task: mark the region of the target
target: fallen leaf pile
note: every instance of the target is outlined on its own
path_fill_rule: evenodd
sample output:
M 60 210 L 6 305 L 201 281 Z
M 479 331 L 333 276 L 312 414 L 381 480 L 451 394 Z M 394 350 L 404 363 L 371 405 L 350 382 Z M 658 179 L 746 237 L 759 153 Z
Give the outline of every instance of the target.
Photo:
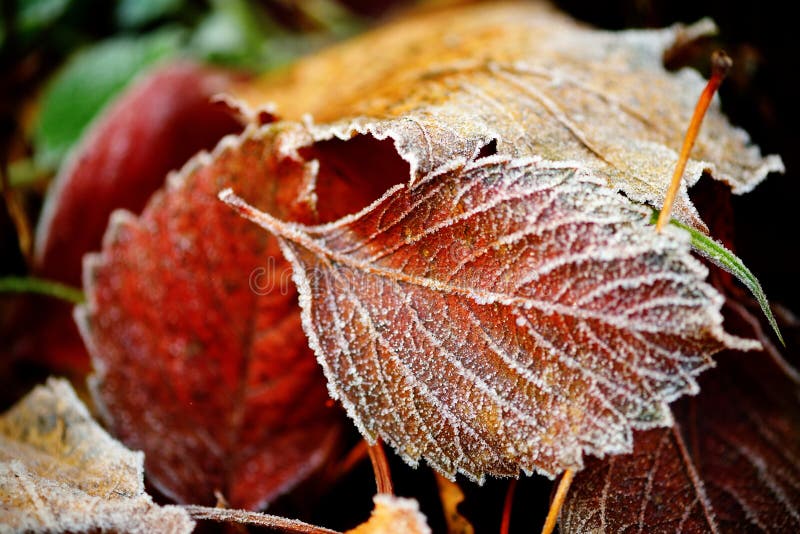
M 110 431 L 130 448 L 144 451 L 146 476 L 161 493 L 179 503 L 212 505 L 220 495 L 234 508 L 261 509 L 332 460 L 343 428 L 338 402 L 369 444 L 384 440 L 410 465 L 425 461 L 448 478 L 558 473 L 582 469 L 562 516 L 564 532 L 629 528 L 793 528 L 797 526 L 799 425 L 791 402 L 762 400 L 731 376 L 763 359 L 762 343 L 728 333 L 723 325 L 724 296 L 707 280 L 708 270 L 692 251 L 708 229 L 686 192 L 704 173 L 744 194 L 783 164 L 778 156 L 763 157 L 744 132 L 731 126 L 713 101 L 685 174 L 674 212 L 679 223 L 658 234 L 651 223 L 653 209 L 660 209 L 692 109 L 705 81 L 693 70 L 664 71 L 662 55 L 679 40 L 713 30 L 711 21 L 661 30 L 606 32 L 583 26 L 542 3 L 489 3 L 419 12 L 255 81 L 225 78 L 223 102 L 244 121 L 244 129 L 192 158 L 150 197 L 140 216 L 119 209 L 111 215 L 100 251 L 83 257 L 84 302 L 74 312 L 92 362 L 91 395 Z M 80 207 L 106 174 L 122 173 L 101 192 L 102 207 L 140 207 L 121 203 L 139 165 L 151 170 L 173 160 L 141 156 L 129 142 L 116 156 L 107 134 L 142 101 L 129 97 L 89 134 L 85 153 L 68 166 L 46 213 L 41 257 L 60 253 L 61 220 L 80 220 Z M 416 502 L 378 494 L 372 519 L 351 532 L 430 532 Z M 701 383 L 704 394 L 671 408 L 668 403 L 699 390 L 697 374 L 714 366 L 717 353 L 727 362 Z M 472 529 L 450 501 L 448 521 Z M 210 139 L 229 132 L 230 124 L 221 118 Z M 11 462 L 8 469 L 34 474 L 36 467 Z M 67 256 L 86 247 L 66 237 Z M 147 508 L 147 513 L 172 513 L 170 508 Z M 786 457 L 769 450 L 781 441 Z
M 263 111 L 282 121 L 250 131 L 262 138 L 278 172 L 264 179 L 306 192 L 292 221 L 329 223 L 311 227 L 278 220 L 287 215 L 254 213 L 230 195 L 226 200 L 280 238 L 301 295 L 305 331 L 328 378 L 329 388 L 368 439 L 383 438 L 412 464 L 423 458 L 449 476 L 459 471 L 479 480 L 486 474 L 516 476 L 520 469 L 549 475 L 581 466 L 583 453 L 601 455 L 631 450 L 630 429 L 670 424 L 667 402 L 697 389 L 691 376 L 714 364 L 709 356 L 725 347 L 757 348 L 721 332 L 720 295 L 702 282 L 706 272 L 689 255 L 688 242 L 676 231 L 664 239 L 646 225 L 647 209 L 630 200 L 660 205 L 702 79 L 694 72 L 665 73 L 660 59 L 681 30 L 612 33 L 589 30 L 539 4 L 512 4 L 425 15 L 402 22 L 299 63 L 287 74 L 241 90 L 240 112 L 253 118 Z M 697 151 L 706 161 L 690 161 L 687 182 L 692 185 L 704 170 L 742 192 L 782 165 L 777 157 L 765 158 L 713 108 Z M 366 155 L 390 140 L 397 152 L 380 173 Z M 386 60 L 373 70 L 360 63 L 363 49 L 380 49 Z M 331 183 L 348 184 L 354 192 L 336 212 Z M 374 203 L 353 200 L 377 182 L 381 191 L 396 186 Z M 684 191 L 680 218 L 704 229 Z M 351 68 L 365 76 L 344 75 Z

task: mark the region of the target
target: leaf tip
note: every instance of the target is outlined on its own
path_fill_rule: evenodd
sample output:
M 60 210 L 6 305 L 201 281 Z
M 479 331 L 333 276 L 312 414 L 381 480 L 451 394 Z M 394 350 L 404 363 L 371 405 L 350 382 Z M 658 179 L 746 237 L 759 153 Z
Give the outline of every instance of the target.
M 217 196 L 219 200 L 235 210 L 240 216 L 250 219 L 254 219 L 251 214 L 253 210 L 243 199 L 234 193 L 233 189 L 229 187 L 219 192 Z
M 224 189 L 218 193 L 218 199 L 227 204 L 231 204 L 230 200 L 233 198 L 237 198 L 232 188 L 229 187 Z

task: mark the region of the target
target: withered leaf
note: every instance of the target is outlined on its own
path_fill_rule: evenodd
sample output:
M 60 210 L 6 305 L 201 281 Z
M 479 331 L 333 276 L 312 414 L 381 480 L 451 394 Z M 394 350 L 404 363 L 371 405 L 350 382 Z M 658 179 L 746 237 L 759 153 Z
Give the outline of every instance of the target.
M 38 387 L 0 418 L 0 532 L 64 532 L 109 531 L 139 533 L 153 532 L 190 533 L 195 525 L 184 510 L 176 506 L 157 506 L 143 490 L 143 453 L 130 451 L 103 431 L 93 420 L 68 383 L 63 380 L 50 379 L 45 386 Z
M 288 282 L 289 266 L 281 257 L 275 240 L 216 201 L 216 192 L 228 185 L 246 190 L 263 209 L 276 209 L 277 198 L 288 191 L 266 186 L 260 179 L 268 171 L 263 146 L 256 140 L 239 143 L 230 137 L 223 140 L 216 155 L 201 154 L 155 194 L 139 218 L 121 210 L 114 213 L 100 254 L 86 256 L 84 272 L 87 303 L 76 310 L 76 317 L 96 371 L 92 385 L 94 397 L 113 433 L 129 446 L 146 451 L 146 472 L 157 488 L 182 503 L 214 504 L 214 492 L 219 490 L 234 508 L 256 509 L 292 487 L 324 462 L 334 443 L 340 423 L 338 412 L 327 406 L 326 385 L 302 332 L 295 288 Z
M 420 513 L 418 504 L 416 500 L 384 494 L 376 494 L 373 499 L 375 506 L 369 520 L 353 529 L 348 530 L 346 534 L 392 534 L 396 533 L 419 534 L 430 534 L 431 532 L 424 515 Z
M 483 149 L 513 156 L 538 156 L 548 160 L 580 162 L 630 198 L 660 208 L 695 102 L 705 83 L 695 71 L 665 72 L 661 57 L 683 31 L 680 26 L 657 31 L 606 32 L 592 29 L 571 20 L 543 2 L 487 3 L 472 6 L 437 10 L 402 20 L 299 63 L 286 74 L 268 76 L 261 84 L 242 86 L 237 92 L 253 117 L 258 108 L 282 119 L 303 122 L 286 145 L 302 146 L 333 137 L 345 140 L 367 132 L 379 139 L 392 138 L 399 154 L 411 165 L 411 183 L 456 158 L 471 159 Z M 784 169 L 778 156 L 763 158 L 743 131 L 731 127 L 714 102 L 709 112 L 686 171 L 675 214 L 680 220 L 701 229 L 706 228 L 685 192 L 706 171 L 731 185 L 735 193 L 748 192 L 770 172 Z M 714 29 L 707 19 L 690 30 L 695 34 Z M 380 51 L 380 61 L 375 61 L 373 51 Z
M 673 428 L 636 433 L 634 454 L 587 461 L 587 468 L 576 476 L 561 515 L 561 531 L 566 533 L 607 532 L 800 532 L 800 409 L 797 386 L 778 370 L 766 354 L 743 354 L 728 352 L 718 355 L 719 367 L 701 378 L 702 391 L 698 397 L 680 400 L 674 407 L 676 423 Z
M 497 156 L 470 162 L 455 162 L 406 186 L 399 184 L 362 212 L 327 225 L 311 226 L 284 222 L 249 206 L 227 189 L 220 197 L 279 238 L 283 252 L 291 263 L 303 313 L 303 325 L 335 396 L 368 439 L 383 438 L 413 465 L 422 457 L 449 477 L 458 471 L 480 481 L 485 474 L 517 476 L 520 469 L 552 476 L 566 469 L 580 469 L 584 452 L 599 455 L 625 452 L 631 449 L 631 428 L 648 428 L 672 423 L 667 402 L 698 388 L 693 376 L 714 363 L 709 356 L 725 347 L 756 348 L 760 343 L 732 337 L 722 330 L 721 296 L 702 280 L 708 271 L 690 255 L 688 236 L 674 227 L 659 235 L 648 224 L 650 210 L 631 203 L 604 186 L 603 180 L 581 166 Z

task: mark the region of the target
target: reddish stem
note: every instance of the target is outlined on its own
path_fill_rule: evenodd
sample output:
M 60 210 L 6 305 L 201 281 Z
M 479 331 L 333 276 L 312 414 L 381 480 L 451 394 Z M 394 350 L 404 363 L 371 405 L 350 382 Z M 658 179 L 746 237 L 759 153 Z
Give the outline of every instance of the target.
M 368 445 L 368 452 L 373 468 L 377 489 L 377 493 L 389 494 L 393 494 L 393 485 L 387 459 L 380 439 L 377 439 L 374 445 Z
M 512 506 L 517 483 L 517 479 L 512 479 L 507 489 L 504 504 L 501 526 L 500 527 L 500 534 L 509 534 L 510 522 Z
M 229 523 L 267 527 L 271 529 L 286 533 L 299 534 L 340 534 L 336 531 L 292 519 L 277 516 L 244 510 L 235 510 L 192 505 L 187 505 L 182 507 L 193 519 Z

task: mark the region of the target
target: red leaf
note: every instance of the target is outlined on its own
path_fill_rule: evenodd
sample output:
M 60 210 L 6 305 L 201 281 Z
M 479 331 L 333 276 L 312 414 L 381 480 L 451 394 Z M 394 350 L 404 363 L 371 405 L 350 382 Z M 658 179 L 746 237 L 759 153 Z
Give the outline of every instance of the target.
M 727 352 L 718 356 L 720 367 L 701 379 L 702 392 L 698 397 L 681 401 L 674 406 L 676 425 L 672 428 L 636 433 L 634 454 L 587 462 L 587 468 L 577 475 L 562 513 L 561 529 L 564 533 L 594 531 L 685 532 L 800 532 L 800 409 L 797 386 L 778 370 L 766 354 L 746 354 Z
M 262 181 L 273 171 L 262 142 L 254 139 L 235 146 L 231 137 L 219 146 L 213 160 L 206 154 L 193 161 L 162 190 L 156 193 L 138 220 L 124 211 L 113 214 L 101 254 L 87 256 L 84 274 L 88 301 L 76 314 L 97 372 L 93 385 L 95 397 L 114 433 L 130 447 L 146 451 L 146 473 L 161 491 L 180 502 L 214 503 L 213 490 L 221 490 L 232 506 L 257 509 L 305 477 L 325 460 L 338 432 L 339 418 L 333 408 L 326 407 L 327 394 L 321 373 L 307 345 L 301 326 L 295 289 L 286 283 L 290 269 L 278 253 L 276 241 L 217 201 L 216 192 L 227 185 L 243 189 L 264 209 L 275 209 L 277 200 L 290 197 L 290 191 Z
M 280 238 L 283 254 L 291 261 L 303 311 L 304 327 L 334 393 L 367 439 L 383 438 L 412 464 L 421 457 L 449 476 L 458 471 L 478 480 L 485 474 L 516 476 L 520 469 L 553 475 L 567 468 L 581 468 L 583 452 L 601 455 L 630 451 L 632 428 L 663 426 L 672 422 L 667 402 L 698 389 L 693 376 L 713 364 L 710 355 L 726 347 L 753 348 L 760 344 L 730 336 L 722 330 L 721 296 L 703 281 L 706 271 L 690 254 L 687 236 L 674 228 L 661 235 L 648 225 L 649 211 L 606 189 L 604 181 L 580 166 L 503 157 L 453 164 L 421 178 L 411 186 L 398 185 L 362 212 L 326 225 L 312 227 L 284 222 L 250 207 L 227 190 L 220 197 Z
M 37 229 L 34 271 L 38 275 L 76 285 L 80 284 L 81 259 L 85 253 L 100 248 L 102 234 L 113 209 L 124 208 L 138 213 L 152 193 L 161 186 L 167 173 L 178 167 L 199 150 L 212 147 L 224 135 L 242 130 L 240 124 L 220 105 L 211 102 L 211 97 L 228 87 L 232 80 L 230 75 L 189 63 L 176 63 L 158 69 L 146 75 L 121 95 L 92 127 L 76 151 L 62 169 L 48 193 L 45 207 Z M 37 298 L 22 321 L 36 326 L 27 326 L 22 337 L 16 341 L 14 351 L 17 357 L 45 361 L 50 368 L 59 372 L 82 374 L 88 372 L 88 358 L 71 316 L 72 305 Z
M 167 173 L 179 167 L 199 150 L 212 148 L 222 136 L 241 131 L 241 125 L 221 106 L 210 101 L 211 97 L 229 87 L 232 76 L 190 63 L 178 63 L 165 66 L 148 74 L 123 93 L 92 127 L 76 151 L 62 169 L 52 186 L 37 230 L 35 260 L 37 274 L 76 285 L 80 283 L 81 259 L 86 252 L 98 249 L 110 214 L 114 209 L 123 208 L 138 213 L 152 193 L 161 186 Z

